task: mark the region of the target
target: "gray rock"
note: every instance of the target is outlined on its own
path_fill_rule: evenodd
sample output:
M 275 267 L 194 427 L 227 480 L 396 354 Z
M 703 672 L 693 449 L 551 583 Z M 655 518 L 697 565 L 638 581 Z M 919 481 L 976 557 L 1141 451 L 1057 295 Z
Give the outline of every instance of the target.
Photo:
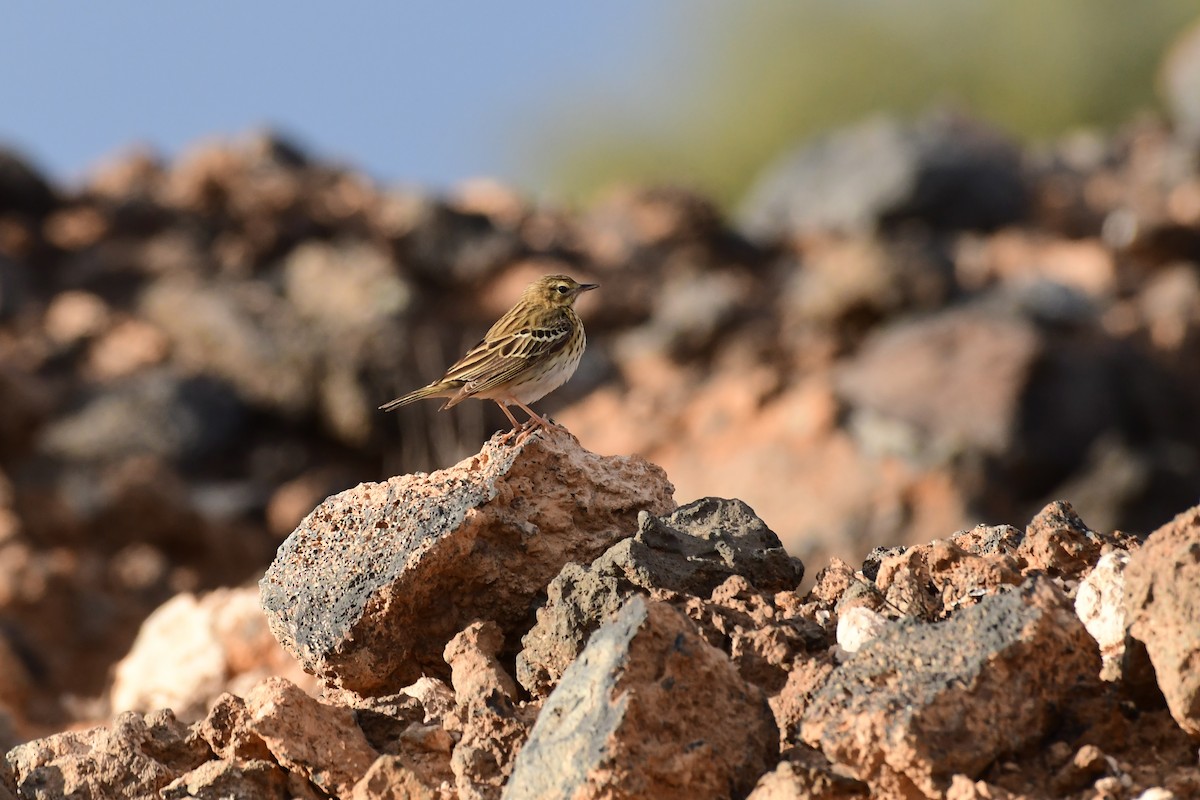
M 1099 694 L 1100 656 L 1095 642 L 1087 633 L 1066 597 L 1049 579 L 1037 578 L 1015 589 L 984 598 L 978 605 L 964 609 L 939 624 L 908 621 L 888 626 L 835 672 L 814 696 L 801 724 L 801 736 L 836 762 L 848 765 L 881 796 L 941 796 L 956 773 L 976 777 L 995 759 L 1039 740 L 1060 720 L 1056 709 L 1068 708 L 1087 693 Z
M 792 234 L 822 230 L 861 231 L 914 219 L 935 228 L 962 229 L 991 229 L 1018 221 L 1027 213 L 1028 197 L 1017 146 L 1006 137 L 982 123 L 948 114 L 931 113 L 910 124 L 882 116 L 817 138 L 768 167 L 749 192 L 741 219 L 747 231 L 759 238 L 783 238 Z
M 629 596 L 658 589 L 705 598 L 731 575 L 741 575 L 761 591 L 793 590 L 803 577 L 803 563 L 787 554 L 777 537 L 743 501 L 705 498 L 681 507 L 665 519 L 639 514 L 637 534 L 616 544 L 589 565 L 567 564 L 547 589 L 548 604 L 537 612 L 538 622 L 523 639 L 524 648 L 517 658 L 517 676 L 523 687 L 536 694 L 545 694 L 583 648 L 589 635 L 626 603 Z
M 186 377 L 164 368 L 138 374 L 92 397 L 76 410 L 60 417 L 44 429 L 42 452 L 70 461 L 89 463 L 113 462 L 132 455 L 152 455 L 174 464 L 184 464 L 220 451 L 234 442 L 245 419 L 245 410 L 231 389 L 223 383 L 208 377 Z
M 527 741 L 519 753 L 502 797 L 508 800 L 554 797 L 652 797 L 662 799 L 743 796 L 778 755 L 776 726 L 760 690 L 744 682 L 725 654 L 705 643 L 691 621 L 668 605 L 633 596 L 614 619 L 600 628 L 544 705 Z
M 325 500 L 285 541 L 260 584 L 263 603 L 273 634 L 311 673 L 359 693 L 382 694 L 396 691 L 425 674 L 449 677 L 443 653 L 447 641 L 474 620 L 494 620 L 511 642 L 528 626 L 531 603 L 568 561 L 589 561 L 629 532 L 640 509 L 661 513 L 673 508 L 672 488 L 662 470 L 637 457 L 601 457 L 586 451 L 565 431 L 532 434 L 516 442 L 498 434 L 475 456 L 443 471 L 397 477 L 383 483 L 364 484 Z

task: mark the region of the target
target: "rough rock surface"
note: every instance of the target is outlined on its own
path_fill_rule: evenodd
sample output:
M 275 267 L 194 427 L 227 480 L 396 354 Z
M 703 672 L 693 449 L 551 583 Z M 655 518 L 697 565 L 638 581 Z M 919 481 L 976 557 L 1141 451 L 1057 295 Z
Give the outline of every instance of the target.
M 443 647 L 466 624 L 477 619 L 491 620 L 516 638 L 534 599 L 566 562 L 587 562 L 634 530 L 638 512 L 665 513 L 674 508 L 671 485 L 661 470 L 637 457 L 599 457 L 582 449 L 565 430 L 515 438 L 498 434 L 475 457 L 433 474 L 402 476 L 380 484 L 366 484 L 328 499 L 309 515 L 283 545 L 261 583 L 263 601 L 273 633 L 307 669 L 329 681 L 357 691 L 384 693 L 411 683 L 425 671 L 444 675 Z
M 1141 549 L 1132 555 L 1125 571 L 1125 606 L 1132 636 L 1144 643 L 1172 715 L 1180 726 L 1195 736 L 1200 736 L 1200 648 L 1200 505 L 1185 511 L 1151 535 Z
M 18 796 L 22 798 L 76 797 L 88 800 L 126 799 L 137 800 L 155 794 L 181 775 L 203 764 L 211 754 L 204 742 L 190 736 L 187 728 L 176 720 L 169 711 L 159 711 L 144 718 L 132 711 L 119 715 L 110 727 L 102 727 L 80 732 L 63 733 L 22 745 L 9 752 L 5 758 L 12 771 Z
M 682 798 L 731 796 L 747 793 L 777 753 L 777 732 L 761 692 L 743 681 L 725 655 L 705 643 L 689 620 L 667 605 L 638 597 L 631 598 L 617 616 L 598 630 L 546 702 L 519 756 L 503 795 L 506 800 L 548 797 L 635 797 Z
M 575 378 L 538 404 L 597 453 L 637 453 L 663 467 L 682 498 L 738 497 L 754 508 L 792 554 L 821 569 L 815 588 L 763 589 L 747 574 L 730 574 L 707 595 L 681 594 L 647 578 L 637 591 L 668 602 L 768 698 L 794 779 L 825 775 L 824 767 L 794 757 L 804 722 L 831 673 L 859 657 L 836 645 L 854 633 L 859 655 L 901 625 L 946 626 L 971 609 L 1049 577 L 1075 605 L 1098 640 L 1116 643 L 1122 627 L 1106 562 L 1140 558 L 1137 540 L 1197 501 L 1200 460 L 1200 162 L 1196 157 L 1195 26 L 1161 72 L 1174 126 L 1145 117 L 1111 131 L 1076 133 L 1028 148 L 962 116 L 881 120 L 836 131 L 767 172 L 742 224 L 701 194 L 673 187 L 627 187 L 580 211 L 533 203 L 497 183 L 469 182 L 441 196 L 383 185 L 268 133 L 202 144 L 169 159 L 141 150 L 115 156 L 74 186 L 60 186 L 0 144 L 0 750 L 0 800 L 19 793 L 15 746 L 34 740 L 63 776 L 108 797 L 119 775 L 179 794 L 273 790 L 282 771 L 290 798 L 320 797 L 300 764 L 284 768 L 250 726 L 249 680 L 294 672 L 259 647 L 262 621 L 213 633 L 212 592 L 257 581 L 285 538 L 322 499 L 379 476 L 437 469 L 471 455 L 505 420 L 492 403 L 416 404 L 389 416 L 377 404 L 434 377 L 478 338 L 534 276 L 563 271 L 603 285 L 579 303 L 590 343 Z M 392 677 L 372 695 L 328 687 L 314 713 L 344 724 L 345 709 L 379 757 L 351 789 L 371 796 L 410 791 L 449 800 L 461 791 L 496 792 L 540 701 L 479 701 L 515 669 L 516 652 L 562 563 L 547 566 L 509 621 L 447 612 L 462 597 L 460 563 L 483 564 L 486 548 L 447 562 L 411 616 L 445 622 L 410 663 L 411 687 Z M 947 797 L 1200 798 L 1195 739 L 1180 725 L 1195 726 L 1183 642 L 1154 641 L 1157 622 L 1185 627 L 1190 585 L 1163 595 L 1160 583 L 1188 571 L 1187 551 L 1142 565 L 1140 605 L 1124 608 L 1146 641 L 1126 635 L 1117 677 L 1055 713 L 1079 721 L 948 785 Z M 147 739 L 111 719 L 114 695 L 126 705 L 178 704 L 181 717 L 214 707 L 188 731 L 205 762 L 146 755 Z M 444 645 L 476 622 L 496 622 L 504 643 L 491 657 L 486 635 L 451 659 L 465 672 L 452 689 Z M 518 549 L 473 600 L 503 597 L 528 557 Z M 319 750 L 322 724 L 300 729 L 287 751 Z M 1054 504 L 1027 527 L 971 527 L 982 521 L 1022 526 L 1052 497 L 1070 498 L 1078 515 Z M 139 666 L 113 695 L 114 666 L 129 655 Z M 145 620 L 175 597 L 176 625 Z M 1005 693 L 999 699 L 1044 709 L 1049 698 Z M 615 539 L 566 560 L 587 568 Z M 575 528 L 573 498 L 557 497 L 561 513 Z M 617 538 L 635 532 L 632 512 Z
M 142 626 L 129 654 L 116 665 L 109 699 L 115 712 L 131 710 L 143 713 L 169 706 L 179 719 L 190 722 L 200 719 L 223 691 L 245 693 L 265 677 L 280 675 L 313 691 L 315 682 L 305 675 L 271 635 L 255 588 L 220 589 L 199 598 L 189 592 L 177 595 L 153 613 Z
M 1101 663 L 1097 649 L 1061 592 L 1046 579 L 1035 579 L 1019 589 L 997 594 L 935 626 L 919 622 L 903 623 L 883 632 L 837 670 L 815 696 L 801 728 L 803 739 L 835 761 L 850 765 L 878 791 L 892 795 L 938 797 L 947 790 L 955 773 L 977 776 L 1000 755 L 1017 752 L 1062 722 L 1051 709 L 1070 705 L 1075 696 L 1095 690 Z M 1039 703 L 1014 702 L 1015 698 L 1040 697 Z
M 681 507 L 667 517 L 657 518 L 648 513 L 639 515 L 636 533 L 612 546 L 589 565 L 568 562 L 547 588 L 547 604 L 537 611 L 537 624 L 522 638 L 523 648 L 517 657 L 517 679 L 534 695 L 545 695 L 586 644 L 588 637 L 605 619 L 615 614 L 631 595 L 658 589 L 682 595 L 706 597 L 730 576 L 741 575 L 755 587 L 765 590 L 795 589 L 803 576 L 803 565 L 784 551 L 776 535 L 741 501 L 706 498 Z
M 289 682 L 276 678 L 265 681 L 251 691 L 245 700 L 250 716 L 246 727 L 260 738 L 280 765 L 304 777 L 321 790 L 336 796 L 346 796 L 379 755 L 367 741 L 349 709 L 323 705 Z

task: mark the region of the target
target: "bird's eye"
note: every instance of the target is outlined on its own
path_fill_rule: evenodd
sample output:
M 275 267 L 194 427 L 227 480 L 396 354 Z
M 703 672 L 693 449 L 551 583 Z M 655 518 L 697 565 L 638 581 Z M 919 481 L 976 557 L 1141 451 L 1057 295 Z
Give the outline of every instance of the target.
M 558 285 L 555 290 L 560 294 L 567 294 L 570 288 L 565 285 Z

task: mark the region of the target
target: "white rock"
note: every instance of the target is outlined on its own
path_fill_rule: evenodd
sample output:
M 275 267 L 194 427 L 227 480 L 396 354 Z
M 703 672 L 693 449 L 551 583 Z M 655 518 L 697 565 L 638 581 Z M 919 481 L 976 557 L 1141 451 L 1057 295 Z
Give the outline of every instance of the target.
M 837 645 L 846 653 L 853 653 L 880 634 L 889 621 L 884 615 L 863 606 L 856 606 L 845 610 L 840 614 L 836 630 Z
M 1129 554 L 1122 550 L 1115 550 L 1101 556 L 1095 568 L 1083 579 L 1078 588 L 1075 604 L 1075 611 L 1089 633 L 1098 642 L 1103 660 L 1101 675 L 1103 679 L 1111 681 L 1119 679 L 1121 662 L 1124 655 L 1127 633 L 1127 621 L 1123 603 L 1124 583 L 1123 572 L 1129 561 Z

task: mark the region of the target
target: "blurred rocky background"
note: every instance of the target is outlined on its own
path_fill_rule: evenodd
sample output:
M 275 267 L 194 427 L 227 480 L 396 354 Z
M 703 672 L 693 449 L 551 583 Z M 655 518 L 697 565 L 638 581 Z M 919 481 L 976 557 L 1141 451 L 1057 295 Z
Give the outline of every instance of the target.
M 1065 116 L 1024 123 L 1001 108 L 913 103 L 906 113 L 810 113 L 823 95 L 800 95 L 775 110 L 823 125 L 759 144 L 778 153 L 764 168 L 747 154 L 729 179 L 642 154 L 694 178 L 611 187 L 580 206 L 533 200 L 499 182 L 468 181 L 443 194 L 387 185 L 268 131 L 197 144 L 172 159 L 141 149 L 110 158 L 75 184 L 55 180 L 15 149 L 0 149 L 0 747 L 121 710 L 191 703 L 136 677 L 136 660 L 202 662 L 215 686 L 275 673 L 306 680 L 274 643 L 245 587 L 258 580 L 285 536 L 326 496 L 364 481 L 446 466 L 469 454 L 506 421 L 490 403 L 467 403 L 441 414 L 431 401 L 384 416 L 377 405 L 436 376 L 504 311 L 532 276 L 561 271 L 602 284 L 580 304 L 590 345 L 576 378 L 541 405 L 594 452 L 642 455 L 666 469 L 681 504 L 708 494 L 743 499 L 814 572 L 833 554 L 857 564 L 874 546 L 923 543 L 981 522 L 1023 524 L 1052 498 L 1068 498 L 1093 529 L 1146 534 L 1200 499 L 1200 28 L 1180 35 L 1160 67 L 1158 45 L 1195 10 L 1162 2 L 1129 56 L 1085 59 L 1091 93 L 1074 86 L 1075 98 L 1116 97 L 1104 112 L 1068 114 L 1050 81 L 1043 97 L 980 91 L 1017 109 L 1048 108 Z M 930 29 L 862 27 L 848 47 L 868 48 L 874 33 L 898 60 L 925 49 Z M 1133 114 L 1139 97 L 1111 91 L 1114 70 L 1158 79 L 1166 114 Z M 157 624 L 189 638 L 160 653 L 136 650 L 139 627 L 158 608 Z M 580 151 L 562 156 L 557 175 L 585 191 L 594 171 Z M 1048 136 L 1080 118 L 1114 125 Z M 828 30 L 853 21 L 831 7 L 819 21 Z M 720 131 L 746 125 L 727 110 Z M 591 155 L 626 147 L 614 139 Z

